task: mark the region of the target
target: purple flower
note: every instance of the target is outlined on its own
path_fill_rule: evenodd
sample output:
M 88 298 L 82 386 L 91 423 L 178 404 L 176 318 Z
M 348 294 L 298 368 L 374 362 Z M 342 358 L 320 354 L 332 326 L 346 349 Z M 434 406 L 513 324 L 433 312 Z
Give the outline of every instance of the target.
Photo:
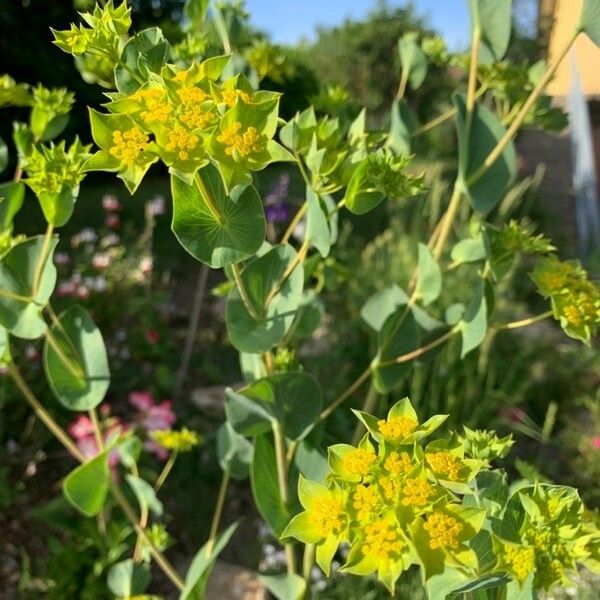
M 283 173 L 278 179 L 264 199 L 266 217 L 268 221 L 273 223 L 286 221 L 289 215 L 289 211 L 284 201 L 288 197 L 289 191 L 290 177 L 288 173 Z
M 272 223 L 281 222 L 285 222 L 288 218 L 289 212 L 288 208 L 286 204 L 282 202 L 278 202 L 278 203 L 265 206 L 265 214 L 267 221 Z

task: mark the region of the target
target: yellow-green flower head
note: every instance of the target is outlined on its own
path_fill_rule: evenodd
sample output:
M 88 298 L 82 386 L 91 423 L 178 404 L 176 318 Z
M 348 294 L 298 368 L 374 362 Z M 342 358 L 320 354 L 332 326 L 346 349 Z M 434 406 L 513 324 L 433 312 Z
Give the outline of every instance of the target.
M 349 452 L 343 456 L 342 461 L 343 467 L 349 474 L 364 478 L 368 476 L 377 459 L 374 450 L 358 448 L 356 450 Z
M 331 534 L 340 534 L 345 527 L 346 520 L 343 501 L 339 496 L 329 493 L 325 493 L 312 499 L 310 509 L 308 512 L 308 520 L 324 539 Z
M 149 136 L 138 127 L 134 125 L 130 128 L 125 130 L 116 130 L 112 132 L 112 144 L 109 150 L 110 154 L 119 160 L 121 164 L 129 167 L 137 163 L 142 153 L 147 150 L 150 142 Z
M 413 418 L 404 416 L 400 416 L 398 417 L 390 417 L 386 420 L 378 420 L 378 426 L 379 430 L 386 441 L 401 443 L 415 431 L 419 423 Z
M 364 541 L 361 546 L 361 551 L 364 556 L 374 556 L 381 560 L 392 560 L 399 557 L 407 547 L 406 542 L 402 538 L 399 527 L 393 520 L 384 518 L 373 522 L 364 527 Z
M 158 430 L 152 433 L 152 437 L 159 445 L 168 450 L 179 452 L 189 452 L 196 446 L 200 444 L 200 436 L 196 433 L 184 427 L 180 431 L 170 430 Z
M 241 122 L 234 122 L 223 130 L 217 137 L 217 140 L 223 144 L 226 155 L 232 157 L 235 161 L 240 161 L 254 154 L 258 154 L 264 150 L 266 142 L 266 137 L 258 132 L 256 128 L 252 126 L 243 129 Z
M 439 451 L 441 452 L 426 453 L 426 459 L 434 474 L 450 481 L 458 481 L 462 467 L 463 466 L 459 458 L 458 458 L 449 452 Z
M 421 476 L 413 478 L 407 478 L 402 485 L 401 492 L 402 497 L 401 504 L 407 507 L 424 507 L 428 505 L 435 494 L 435 490 L 425 477 Z
M 392 451 L 385 459 L 383 465 L 386 471 L 396 478 L 398 478 L 409 472 L 414 466 L 411 460 L 410 455 L 406 452 L 398 452 Z
M 367 520 L 377 513 L 378 513 L 382 506 L 381 497 L 377 488 L 375 485 L 358 485 L 355 489 L 352 498 L 352 506 L 356 512 L 357 518 L 359 521 L 363 521 Z
M 33 89 L 33 106 L 57 114 L 65 114 L 69 112 L 74 102 L 74 94 L 65 88 L 53 89 L 48 89 L 40 85 Z
M 173 110 L 170 104 L 165 90 L 160 87 L 151 87 L 136 91 L 133 95 L 133 99 L 138 101 L 142 104 L 143 108 L 140 114 L 140 118 L 147 124 L 165 124 L 172 118 Z
M 17 84 L 13 78 L 6 74 L 1 76 L 0 77 L 0 107 L 8 105 L 21 106 L 25 106 L 31 104 L 31 99 L 28 85 L 24 84 Z
M 165 146 L 167 150 L 176 154 L 177 158 L 183 161 L 188 160 L 191 152 L 193 152 L 201 143 L 199 136 L 195 135 L 187 129 L 179 125 L 175 125 L 171 130 L 168 141 Z
M 505 545 L 503 559 L 507 567 L 521 584 L 524 582 L 535 569 L 535 552 L 534 548 L 527 546 Z
M 429 537 L 429 545 L 431 549 L 435 549 L 454 550 L 458 548 L 460 543 L 459 536 L 464 526 L 454 517 L 441 512 L 433 512 L 428 516 L 426 521 L 423 526 Z

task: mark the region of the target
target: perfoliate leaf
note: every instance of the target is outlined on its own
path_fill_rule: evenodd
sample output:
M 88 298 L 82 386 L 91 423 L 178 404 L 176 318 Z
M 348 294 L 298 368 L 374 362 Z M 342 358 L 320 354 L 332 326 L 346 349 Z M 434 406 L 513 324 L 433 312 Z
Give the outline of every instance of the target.
M 110 382 L 110 374 L 106 350 L 102 336 L 86 310 L 78 306 L 74 306 L 59 316 L 59 322 L 53 325 L 45 342 L 43 358 L 45 372 L 52 391 L 62 405 L 71 410 L 80 411 L 93 409 L 101 403 L 105 396 Z
M 149 510 L 157 516 L 161 516 L 163 512 L 163 504 L 158 498 L 152 485 L 140 478 L 131 474 L 127 474 L 126 479 L 133 491 L 141 508 Z
M 416 118 L 405 100 L 395 100 L 392 105 L 391 110 L 391 123 L 387 144 L 396 154 L 405 155 L 412 153 L 412 132 L 416 127 Z
M 239 262 L 255 254 L 264 241 L 266 225 L 262 203 L 254 187 L 249 185 L 235 198 L 227 194 L 217 169 L 211 165 L 199 171 L 191 185 L 172 175 L 171 180 L 173 200 L 173 212 L 172 229 L 182 246 L 195 258 L 213 268 L 219 268 Z
M 306 581 L 300 575 L 287 573 L 288 574 L 273 575 L 267 576 L 261 574 L 260 579 L 273 595 L 279 600 L 301 600 L 304 596 L 306 589 Z
M 227 328 L 233 345 L 240 351 L 252 353 L 266 352 L 283 339 L 293 322 L 302 298 L 303 282 L 303 270 L 301 265 L 295 267 L 288 276 L 284 277 L 292 264 L 296 259 L 296 253 L 290 245 L 279 245 L 250 263 L 241 274 L 241 278 L 248 295 L 254 314 L 250 313 L 237 287 L 230 294 L 227 306 L 226 317 Z M 271 293 L 281 283 L 280 290 L 265 307 Z
M 472 29 L 479 28 L 481 32 L 481 41 L 479 53 L 479 63 L 486 64 L 500 61 L 507 51 L 511 36 L 512 14 L 512 0 L 470 0 L 471 20 Z
M 53 253 L 59 238 L 55 236 L 46 244 L 44 236 L 37 236 L 15 244 L 2 258 L 0 265 L 0 288 L 6 292 L 0 295 L 0 324 L 17 337 L 28 339 L 36 339 L 46 332 L 46 324 L 41 314 L 54 289 L 56 281 L 56 269 L 53 263 Z M 39 284 L 34 298 L 34 288 L 36 276 Z M 45 249 L 46 255 L 42 261 Z
M 248 476 L 250 465 L 252 461 L 253 446 L 245 437 L 237 433 L 227 420 L 219 429 L 217 435 L 217 454 L 220 465 L 224 472 L 229 474 L 233 479 L 242 480 Z
M 86 516 L 95 516 L 102 510 L 108 493 L 110 477 L 108 461 L 109 450 L 105 450 L 91 460 L 79 466 L 66 477 L 63 483 L 63 491 L 66 498 L 74 507 Z
M 467 127 L 466 100 L 463 96 L 456 94 L 453 99 L 458 112 L 456 121 L 459 146 L 459 180 L 473 208 L 479 213 L 486 214 L 496 207 L 516 173 L 516 155 L 512 141 L 508 143 L 504 151 L 482 176 L 473 182 L 469 180 L 480 168 L 488 156 L 506 132 L 505 128 L 487 108 L 480 104 L 476 105 L 472 119 L 470 128 Z
M 441 269 L 427 246 L 423 244 L 418 244 L 418 271 L 416 289 L 416 293 L 426 307 L 439 297 L 442 289 L 442 280 Z
M 413 33 L 407 33 L 398 41 L 398 49 L 403 73 L 403 77 L 407 77 L 410 84 L 413 89 L 418 89 L 424 81 L 427 74 L 427 66 L 428 68 L 427 58 L 417 41 L 417 36 Z
M 120 598 L 127 598 L 141 594 L 144 592 L 150 582 L 150 576 L 149 565 L 142 563 L 135 563 L 131 558 L 112 565 L 107 576 L 107 584 L 111 592 Z
M 478 281 L 476 288 L 470 304 L 460 324 L 460 328 L 462 337 L 462 343 L 461 358 L 480 345 L 485 338 L 487 330 L 487 304 L 484 289 L 484 281 Z

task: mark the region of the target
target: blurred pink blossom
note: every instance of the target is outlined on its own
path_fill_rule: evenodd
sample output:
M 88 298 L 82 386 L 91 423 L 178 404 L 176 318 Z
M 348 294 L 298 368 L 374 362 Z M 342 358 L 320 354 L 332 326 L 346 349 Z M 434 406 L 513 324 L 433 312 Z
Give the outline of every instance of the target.
M 160 339 L 160 335 L 158 331 L 154 329 L 149 329 L 146 333 L 146 339 L 148 343 L 152 345 L 156 344 L 159 340 Z
M 111 259 L 110 254 L 106 253 L 95 253 L 92 257 L 92 265 L 95 269 L 100 270 L 107 269 L 110 265 Z
M 141 271 L 144 275 L 147 275 L 151 273 L 153 269 L 153 257 L 151 256 L 146 256 L 141 259 L 139 267 Z
M 64 266 L 69 264 L 70 262 L 70 258 L 68 254 L 64 252 L 56 252 L 54 255 L 54 263 L 59 266 Z
M 120 228 L 121 224 L 121 223 L 120 219 L 118 215 L 114 213 L 111 213 L 106 216 L 105 221 L 105 226 L 111 229 L 116 229 Z
M 592 446 L 596 449 L 600 450 L 600 436 L 597 436 L 592 439 Z
M 98 454 L 99 450 L 92 422 L 86 415 L 79 415 L 68 427 L 68 432 L 75 441 L 77 446 L 85 458 L 92 458 Z M 109 426 L 103 433 L 102 437 L 105 442 L 116 434 L 121 435 L 129 429 L 129 426 L 120 422 L 116 417 Z M 118 450 L 114 449 L 109 456 L 109 466 L 111 469 L 116 467 L 120 459 Z
M 102 208 L 106 211 L 119 211 L 122 209 L 122 205 L 116 196 L 111 194 L 103 195 L 102 202 Z
M 176 421 L 176 416 L 172 408 L 172 400 L 164 400 L 159 403 L 155 402 L 150 392 L 146 391 L 136 391 L 129 394 L 129 401 L 138 411 L 136 418 L 137 423 L 148 433 L 158 430 L 170 429 Z M 144 444 L 144 448 L 153 453 L 161 460 L 166 460 L 170 453 L 157 444 L 151 439 L 147 439 Z
M 510 407 L 504 407 L 500 409 L 500 416 L 506 419 L 511 422 L 516 423 L 520 423 L 525 421 L 527 417 L 526 413 L 522 409 L 512 406 Z

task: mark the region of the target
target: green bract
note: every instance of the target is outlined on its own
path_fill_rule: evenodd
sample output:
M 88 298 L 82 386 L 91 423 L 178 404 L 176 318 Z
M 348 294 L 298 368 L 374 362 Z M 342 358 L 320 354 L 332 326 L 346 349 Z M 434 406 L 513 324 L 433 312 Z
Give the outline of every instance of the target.
M 63 88 L 59 89 L 47 89 L 40 85 L 33 89 L 32 104 L 32 108 L 30 118 L 30 127 L 35 139 L 45 141 L 50 140 L 60 135 L 66 126 L 68 121 L 68 116 L 74 101 L 74 94 Z
M 34 146 L 24 162 L 24 167 L 27 174 L 26 182 L 37 196 L 46 219 L 52 226 L 59 227 L 63 225 L 70 219 L 79 190 L 79 185 L 84 176 L 82 169 L 83 164 L 89 157 L 90 146 L 83 146 L 77 138 L 67 151 L 64 140 L 57 145 L 43 146 Z

